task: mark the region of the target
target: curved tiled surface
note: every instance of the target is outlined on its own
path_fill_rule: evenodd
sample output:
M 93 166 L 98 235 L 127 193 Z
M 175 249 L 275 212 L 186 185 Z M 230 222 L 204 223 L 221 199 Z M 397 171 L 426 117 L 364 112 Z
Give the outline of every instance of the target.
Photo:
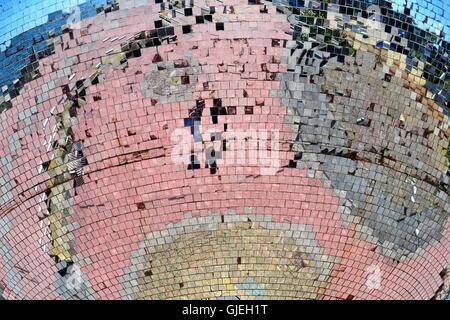
M 353 1 L 351 8 L 346 1 L 249 2 L 240 0 L 186 3 L 122 1 L 85 1 L 79 24 L 64 26 L 64 15 L 29 32 L 48 33 L 40 42 L 44 52 L 35 56 L 13 45 L 0 58 L 4 70 L 19 69 L 17 79 L 2 78 L 0 105 L 1 144 L 0 217 L 0 295 L 7 299 L 243 299 L 444 299 L 448 288 L 450 249 L 448 74 L 448 26 L 442 26 L 442 34 L 429 33 L 446 21 L 444 2 L 430 2 L 429 22 L 418 22 L 421 2 L 406 10 L 401 1 L 380 3 L 380 19 L 367 20 L 366 2 Z M 10 41 L 27 45 L 28 32 Z M 256 160 L 248 156 L 251 148 L 259 148 Z M 184 151 L 188 153 L 181 160 L 175 156 Z M 261 135 L 269 132 L 269 141 Z

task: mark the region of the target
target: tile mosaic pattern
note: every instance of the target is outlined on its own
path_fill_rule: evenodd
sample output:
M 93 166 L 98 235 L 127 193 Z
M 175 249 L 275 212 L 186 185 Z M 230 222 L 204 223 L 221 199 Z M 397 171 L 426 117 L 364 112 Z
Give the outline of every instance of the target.
M 1 36 L 0 53 L 0 299 L 447 299 L 449 290 L 450 238 L 449 20 L 446 0 L 413 1 L 301 0 L 221 0 L 165 1 L 161 0 L 67 1 L 50 0 L 43 2 L 25 1 L 26 10 L 41 5 L 32 21 L 24 21 L 9 2 L 2 3 L 0 16 L 10 16 L 11 24 Z M 264 174 L 262 163 L 247 163 L 238 157 L 232 165 L 222 161 L 243 151 L 232 132 L 254 129 L 279 131 L 279 144 L 275 149 L 265 145 L 266 156 L 276 154 L 280 164 L 272 174 Z M 192 143 L 187 163 L 176 163 L 171 155 L 179 151 L 179 138 Z

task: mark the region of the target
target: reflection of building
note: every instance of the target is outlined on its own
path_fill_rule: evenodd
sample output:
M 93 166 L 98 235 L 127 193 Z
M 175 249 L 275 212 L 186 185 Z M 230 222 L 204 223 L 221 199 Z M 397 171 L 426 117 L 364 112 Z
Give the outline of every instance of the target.
M 1 78 L 0 119 L 2 130 L 0 197 L 0 295 L 6 298 L 213 298 L 396 299 L 444 297 L 450 253 L 449 194 L 448 33 L 432 34 L 421 25 L 436 27 L 440 17 L 418 24 L 415 7 L 396 12 L 398 5 L 380 4 L 380 21 L 373 23 L 366 11 L 368 3 L 346 7 L 346 1 L 300 1 L 283 3 L 234 1 L 210 2 L 120 1 L 91 0 L 80 5 L 80 21 L 60 11 L 49 16 L 50 21 L 13 37 L 8 48 L 0 53 Z M 267 150 L 277 146 L 280 165 L 268 172 L 257 162 L 223 163 L 227 155 L 240 151 L 231 134 L 252 129 L 281 133 L 279 144 L 255 143 L 255 148 Z M 174 163 L 172 156 L 179 134 L 193 141 L 184 162 Z M 436 14 L 444 7 L 435 0 Z M 206 162 L 195 161 L 206 153 Z

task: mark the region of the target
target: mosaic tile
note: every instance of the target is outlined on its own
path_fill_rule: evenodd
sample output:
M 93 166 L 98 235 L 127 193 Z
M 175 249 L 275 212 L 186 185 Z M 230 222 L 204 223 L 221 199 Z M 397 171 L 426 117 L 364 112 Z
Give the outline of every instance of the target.
M 7 1 L 0 5 L 0 136 L 0 299 L 448 299 L 450 251 L 450 135 L 449 6 L 445 0 L 272 0 L 193 0 L 187 1 L 143 0 L 24 1 L 17 4 Z

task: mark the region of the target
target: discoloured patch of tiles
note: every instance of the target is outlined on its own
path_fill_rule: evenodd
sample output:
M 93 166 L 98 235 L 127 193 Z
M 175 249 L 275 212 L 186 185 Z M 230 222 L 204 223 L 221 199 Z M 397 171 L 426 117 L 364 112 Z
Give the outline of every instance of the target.
M 297 299 L 321 299 L 335 260 L 325 255 L 316 241 L 312 226 L 271 221 L 270 216 L 255 214 L 250 216 L 229 214 L 223 215 L 211 214 L 205 217 L 187 217 L 175 223 L 167 225 L 165 229 L 147 234 L 139 249 L 134 253 L 121 281 L 125 287 L 121 297 L 131 299 L 175 299 L 180 298 L 205 299 L 233 296 L 243 299 L 261 298 L 268 299 L 286 298 Z
M 374 244 L 380 243 L 386 255 L 396 260 L 410 258 L 427 243 L 436 243 L 443 236 L 443 228 L 449 213 L 447 164 L 443 152 L 429 153 L 429 145 L 436 144 L 445 148 L 446 136 L 445 126 L 439 124 L 437 119 L 424 127 L 414 127 L 422 118 L 430 116 L 425 107 L 410 99 L 410 92 L 393 81 L 402 82 L 401 78 L 393 77 L 389 87 L 383 85 L 384 72 L 376 69 L 375 54 L 357 52 L 356 58 L 347 58 L 344 66 L 333 59 L 323 66 L 323 76 L 319 75 L 318 67 L 327 56 L 322 57 L 320 52 L 309 51 L 316 57 L 310 60 L 311 67 L 315 64 L 317 68 L 308 74 L 314 78 L 300 78 L 288 73 L 283 76 L 284 85 L 279 94 L 275 91 L 273 95 L 282 97 L 291 96 L 283 101 L 290 108 L 287 121 L 293 123 L 293 149 L 299 153 L 311 169 L 311 173 L 331 182 L 331 186 L 343 197 L 341 211 L 348 222 L 363 223 L 356 235 L 366 237 L 368 232 L 363 225 L 373 230 Z M 401 90 L 405 97 L 403 106 L 386 104 L 386 98 Z M 298 60 L 303 51 L 299 50 L 290 59 Z M 381 134 L 390 139 L 378 139 Z M 394 147 L 391 141 L 397 141 L 399 145 Z M 423 113 L 415 112 L 422 106 Z M 380 94 L 373 93 L 374 87 Z M 366 81 L 358 74 L 364 74 Z
M 20 282 L 22 276 L 19 271 L 14 264 L 12 257 L 14 253 L 9 242 L 7 239 L 7 235 L 12 228 L 12 223 L 9 219 L 5 218 L 0 218 L 0 260 L 3 261 L 3 266 L 2 266 L 5 270 L 4 282 L 6 286 L 15 293 L 18 298 L 24 298 L 24 295 L 22 291 L 22 286 Z M 5 288 L 3 286 L 2 290 L 3 292 Z
M 11 178 L 9 172 L 12 171 L 12 161 L 13 161 L 11 156 L 6 156 L 4 157 L 0 157 L 0 162 L 1 166 L 0 171 L 1 174 L 0 179 L 0 193 L 1 191 L 0 200 L 0 205 L 3 205 L 9 202 L 13 199 L 12 186 Z

